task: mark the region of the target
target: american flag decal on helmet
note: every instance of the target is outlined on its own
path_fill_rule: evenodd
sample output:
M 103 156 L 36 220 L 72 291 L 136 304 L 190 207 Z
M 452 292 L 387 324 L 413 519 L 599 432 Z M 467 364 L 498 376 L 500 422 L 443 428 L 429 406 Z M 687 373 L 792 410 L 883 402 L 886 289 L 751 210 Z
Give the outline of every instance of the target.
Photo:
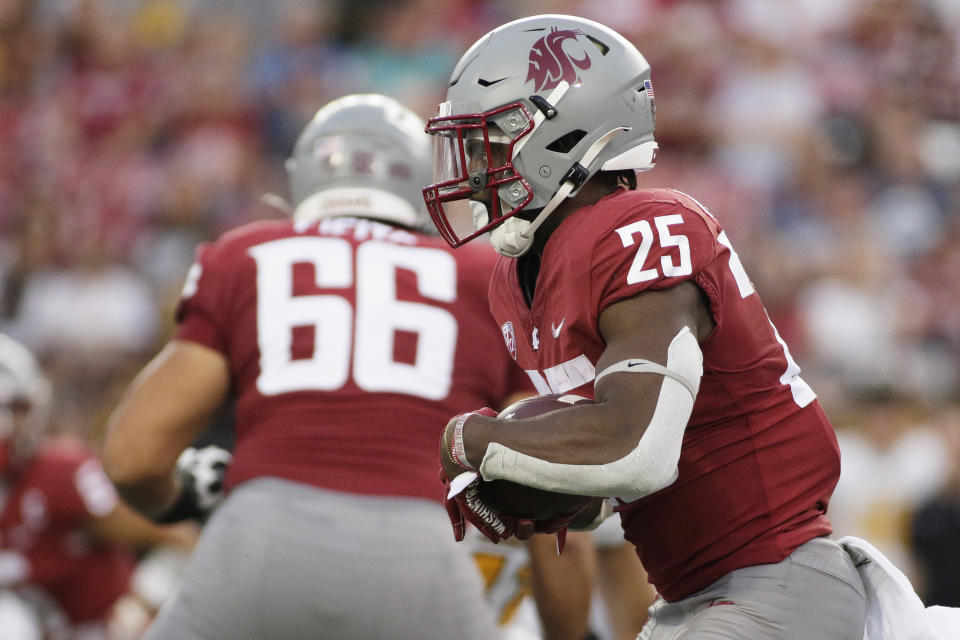
M 651 112 L 655 118 L 656 112 L 656 108 L 654 95 L 654 91 L 652 81 L 648 79 L 649 80 L 644 80 L 644 87 L 650 107 Z

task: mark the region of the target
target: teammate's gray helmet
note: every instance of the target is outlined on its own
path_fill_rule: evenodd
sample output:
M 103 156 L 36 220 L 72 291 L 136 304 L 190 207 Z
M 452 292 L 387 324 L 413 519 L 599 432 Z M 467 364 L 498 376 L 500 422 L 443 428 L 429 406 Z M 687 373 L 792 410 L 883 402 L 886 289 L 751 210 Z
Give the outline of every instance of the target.
M 7 335 L 0 333 L 0 405 L 6 405 L 17 401 L 21 401 L 36 405 L 45 403 L 49 400 L 50 386 L 32 352 L 25 346 Z
M 574 194 L 584 182 L 600 170 L 645 170 L 653 166 L 657 148 L 653 138 L 655 110 L 649 65 L 633 44 L 611 29 L 593 21 L 567 15 L 540 15 L 511 22 L 486 34 L 463 55 L 452 74 L 446 100 L 428 122 L 427 131 L 435 136 L 435 183 L 424 190 L 424 198 L 436 226 L 452 246 L 458 246 L 513 219 L 507 234 L 522 235 L 507 241 L 495 231 L 491 238 L 500 252 L 515 257 L 528 249 L 535 229 L 564 198 Z M 478 211 L 478 203 L 454 203 L 485 189 L 491 189 L 490 212 Z M 541 210 L 533 225 L 513 217 L 522 210 Z M 491 162 L 496 156 L 490 142 L 507 144 L 503 163 Z
M 421 193 L 422 186 L 430 182 L 431 164 L 429 138 L 424 132 L 424 121 L 394 99 L 378 94 L 356 94 L 339 98 L 322 107 L 301 133 L 286 164 L 295 220 L 308 220 L 347 215 L 373 218 L 422 229 L 430 227 Z

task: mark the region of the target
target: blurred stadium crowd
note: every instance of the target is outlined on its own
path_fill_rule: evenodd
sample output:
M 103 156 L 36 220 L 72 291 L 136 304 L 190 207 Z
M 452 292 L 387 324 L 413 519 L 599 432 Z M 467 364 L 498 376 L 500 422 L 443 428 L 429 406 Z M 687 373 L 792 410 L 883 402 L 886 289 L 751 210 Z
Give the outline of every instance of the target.
M 0 328 L 36 350 L 54 380 L 56 428 L 97 441 L 121 390 L 169 334 L 174 306 L 196 244 L 250 219 L 284 214 L 260 201 L 263 193 L 284 194 L 283 162 L 297 133 L 319 105 L 343 94 L 370 90 L 394 96 L 425 117 L 432 115 L 460 52 L 495 25 L 525 15 L 560 11 L 598 19 L 630 37 L 652 64 L 658 104 L 657 139 L 662 150 L 657 168 L 639 178 L 641 186 L 672 186 L 693 194 L 723 221 L 783 337 L 840 430 L 845 472 L 830 512 L 841 533 L 867 536 L 920 582 L 929 579 L 909 549 L 932 529 L 910 525 L 927 509 L 960 504 L 960 38 L 960 3 L 950 0 L 564 0 L 438 2 L 434 0 L 0 0 Z

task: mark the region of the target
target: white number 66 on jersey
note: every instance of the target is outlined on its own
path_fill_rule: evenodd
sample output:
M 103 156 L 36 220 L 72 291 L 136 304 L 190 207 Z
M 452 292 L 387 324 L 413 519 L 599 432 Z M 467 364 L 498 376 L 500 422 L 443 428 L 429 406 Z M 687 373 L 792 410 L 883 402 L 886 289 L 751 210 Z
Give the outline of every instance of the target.
M 418 293 L 424 298 L 448 304 L 456 299 L 457 273 L 455 260 L 448 252 L 435 248 L 400 246 L 385 242 L 370 241 L 358 246 L 355 257 L 351 243 L 341 238 L 297 237 L 267 242 L 248 250 L 257 263 L 258 339 L 261 366 L 256 388 L 265 395 L 307 390 L 336 390 L 348 382 L 352 367 L 353 381 L 364 391 L 404 393 L 435 400 L 446 398 L 450 388 L 458 328 L 455 317 L 448 310 L 425 303 L 396 299 L 396 270 L 402 268 L 416 274 Z M 317 288 L 328 290 L 356 286 L 356 310 L 344 296 L 333 293 L 292 296 L 294 263 L 313 263 Z M 316 335 L 312 358 L 294 360 L 291 355 L 292 329 L 301 326 L 313 326 Z M 417 334 L 416 357 L 412 364 L 393 360 L 394 335 L 398 330 Z M 353 341 L 353 335 L 361 335 L 363 340 Z

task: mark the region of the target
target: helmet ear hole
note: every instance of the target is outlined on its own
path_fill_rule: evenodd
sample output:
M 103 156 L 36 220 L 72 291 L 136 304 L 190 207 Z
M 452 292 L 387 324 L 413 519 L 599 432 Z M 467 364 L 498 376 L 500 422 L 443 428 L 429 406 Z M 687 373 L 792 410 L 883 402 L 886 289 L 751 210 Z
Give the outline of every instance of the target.
M 603 56 L 605 57 L 610 50 L 609 46 L 598 39 L 590 35 L 585 34 L 587 39 L 593 44 L 594 44 Z
M 588 132 L 578 129 L 568 132 L 556 139 L 545 147 L 548 151 L 565 154 L 570 152 L 587 134 Z

